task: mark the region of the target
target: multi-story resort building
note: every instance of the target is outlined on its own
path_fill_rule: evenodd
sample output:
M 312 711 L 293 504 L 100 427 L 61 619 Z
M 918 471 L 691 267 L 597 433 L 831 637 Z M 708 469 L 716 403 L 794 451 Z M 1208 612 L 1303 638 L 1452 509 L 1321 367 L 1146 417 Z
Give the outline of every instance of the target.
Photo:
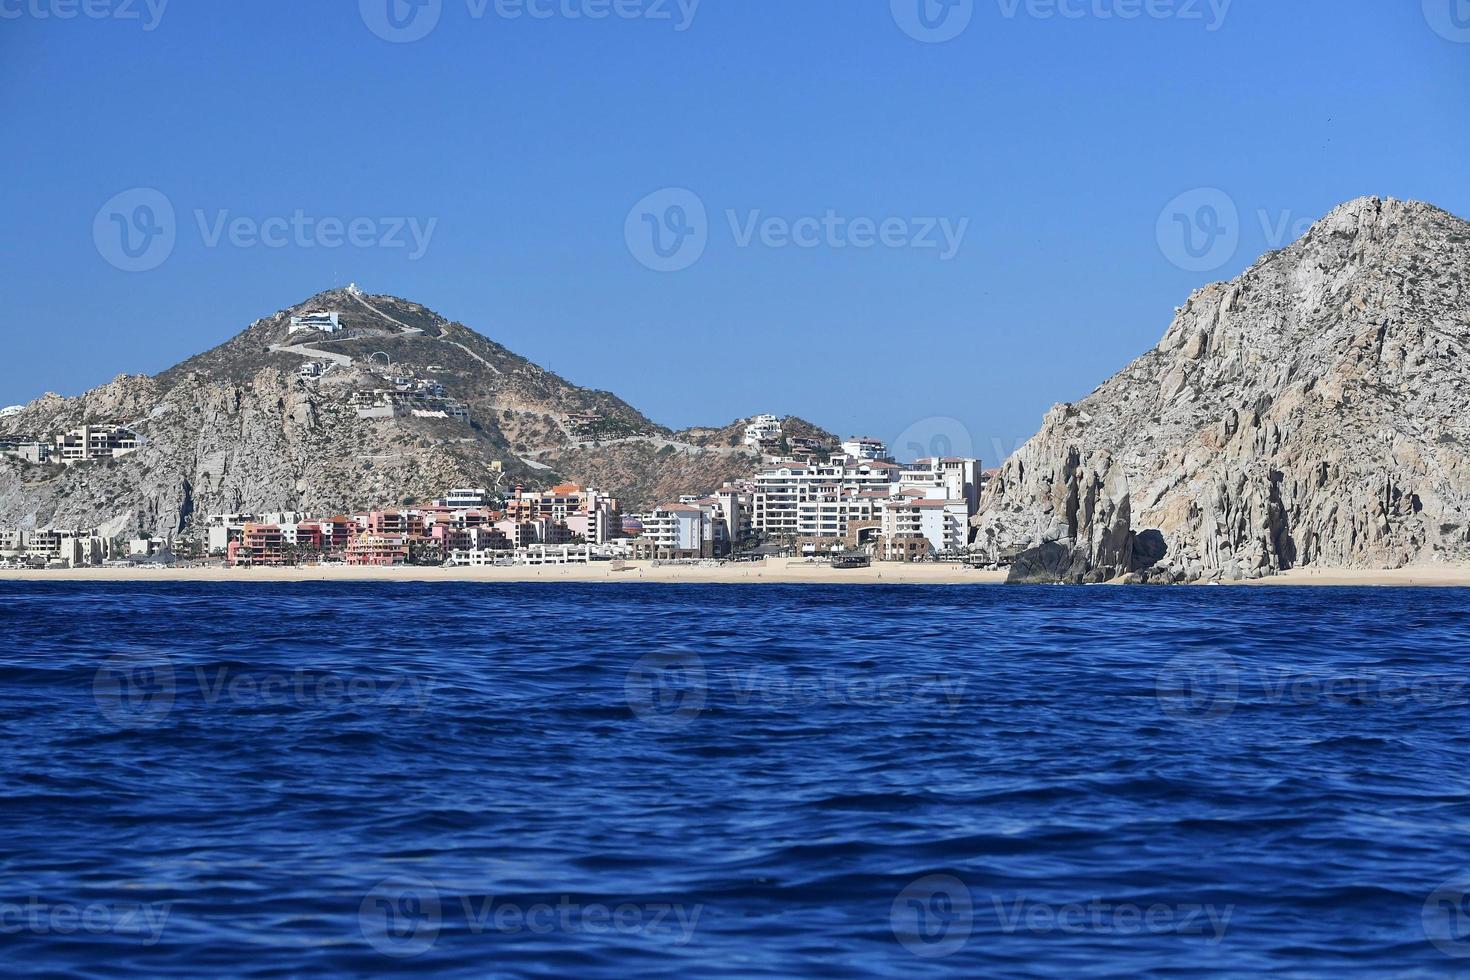
M 227 549 L 230 564 L 243 567 L 266 566 L 280 566 L 288 564 L 282 527 L 278 524 L 248 522 L 243 525 L 240 538 L 229 542 Z
M 860 460 L 873 461 L 893 461 L 885 442 L 869 437 L 853 437 L 841 444 L 842 453 Z
M 88 425 L 70 431 L 56 437 L 54 456 L 64 463 L 69 463 L 121 457 L 137 450 L 139 442 L 136 434 L 120 426 Z
M 406 564 L 410 556 L 409 539 L 404 535 L 367 532 L 354 537 L 349 544 L 345 557 L 346 564 L 353 566 L 387 567 Z
M 710 510 L 692 503 L 665 503 L 638 517 L 642 528 L 640 536 L 632 541 L 634 557 L 655 559 L 706 558 L 714 557 L 714 528 Z
M 823 494 L 869 491 L 889 493 L 899 470 L 897 464 L 881 461 L 860 461 L 850 455 L 838 454 L 821 463 L 782 462 L 764 469 L 755 476 L 752 509 L 752 525 L 756 532 L 767 537 L 796 536 L 800 534 L 800 504 Z
M 970 513 L 963 501 L 941 499 L 901 498 L 883 502 L 879 510 L 879 529 L 880 559 L 888 561 L 915 561 L 933 553 L 957 553 L 967 545 Z
M 872 545 L 880 558 L 904 561 L 962 550 L 967 542 L 968 520 L 977 512 L 982 477 L 980 460 L 960 458 L 930 458 L 903 466 L 879 458 L 861 458 L 850 452 L 831 456 L 824 462 L 778 461 L 756 475 L 752 514 L 753 530 L 766 538 L 794 539 L 801 553 L 817 554 Z M 845 449 L 862 451 L 868 457 L 888 455 L 885 447 L 875 439 L 857 438 L 844 443 Z M 915 524 L 915 514 L 927 515 Z
M 139 437 L 129 429 L 113 425 L 87 425 L 65 432 L 48 441 L 26 436 L 0 437 L 0 454 L 34 463 L 58 461 L 68 465 L 88 461 L 121 457 L 136 451 L 140 444 Z

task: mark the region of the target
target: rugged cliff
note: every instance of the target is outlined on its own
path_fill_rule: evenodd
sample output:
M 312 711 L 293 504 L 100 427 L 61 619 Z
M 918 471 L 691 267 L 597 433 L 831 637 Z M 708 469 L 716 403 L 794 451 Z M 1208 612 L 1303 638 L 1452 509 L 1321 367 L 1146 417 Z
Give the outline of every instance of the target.
M 1075 580 L 1137 572 L 1156 580 L 1257 577 L 1297 565 L 1396 567 L 1422 561 L 1470 557 L 1470 223 L 1425 204 L 1367 197 L 1337 208 L 1288 249 L 1265 256 L 1236 280 L 1199 289 L 1179 311 L 1159 344 L 1078 403 L 1053 407 L 1037 435 L 1005 463 L 986 489 L 974 526 L 976 546 L 1002 561 L 1027 552 L 1014 577 L 1025 580 Z
M 758 460 L 744 447 L 709 444 L 702 429 L 680 434 L 658 425 L 611 393 L 577 387 L 461 324 L 451 322 L 414 302 L 347 289 L 326 292 L 256 322 L 226 342 L 154 377 L 125 376 L 73 399 L 48 394 L 0 420 L 0 435 L 48 437 L 83 424 L 122 424 L 141 436 L 141 449 L 120 459 L 64 466 L 0 458 L 0 526 L 73 528 L 177 535 L 206 513 L 299 510 L 322 514 L 429 499 L 454 486 L 494 486 L 493 462 L 501 464 L 500 486 L 545 486 L 568 478 L 625 495 L 625 506 L 636 509 L 682 493 L 708 491 L 728 480 L 749 475 Z M 448 403 L 468 407 L 470 419 L 435 417 L 436 401 L 382 418 L 362 418 L 357 409 L 376 391 L 390 390 L 403 378 L 438 386 Z M 290 331 L 291 318 L 319 311 L 337 313 L 336 332 Z M 322 366 L 323 376 L 303 379 L 298 372 L 307 363 Z

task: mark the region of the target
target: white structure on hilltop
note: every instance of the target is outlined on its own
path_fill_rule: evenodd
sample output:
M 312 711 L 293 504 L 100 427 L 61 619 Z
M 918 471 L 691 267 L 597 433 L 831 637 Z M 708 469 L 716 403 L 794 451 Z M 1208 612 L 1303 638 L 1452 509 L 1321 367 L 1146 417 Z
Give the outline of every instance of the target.
M 783 430 L 779 419 L 775 415 L 766 414 L 753 417 L 745 427 L 744 436 L 744 445 L 755 446 L 765 441 L 772 441 L 780 438 Z
M 339 317 L 338 311 L 311 311 L 300 315 L 293 315 L 290 319 L 289 334 L 308 331 L 335 333 L 340 330 Z

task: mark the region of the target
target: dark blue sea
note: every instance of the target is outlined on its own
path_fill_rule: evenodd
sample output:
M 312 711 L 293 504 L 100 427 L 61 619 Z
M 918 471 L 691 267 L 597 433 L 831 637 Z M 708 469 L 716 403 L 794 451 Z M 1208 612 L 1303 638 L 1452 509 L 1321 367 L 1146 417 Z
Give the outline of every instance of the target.
M 93 977 L 375 975 L 634 977 L 844 977 L 1441 976 L 1470 971 L 1470 593 L 1458 590 L 544 585 L 82 585 L 1 583 L 0 972 Z

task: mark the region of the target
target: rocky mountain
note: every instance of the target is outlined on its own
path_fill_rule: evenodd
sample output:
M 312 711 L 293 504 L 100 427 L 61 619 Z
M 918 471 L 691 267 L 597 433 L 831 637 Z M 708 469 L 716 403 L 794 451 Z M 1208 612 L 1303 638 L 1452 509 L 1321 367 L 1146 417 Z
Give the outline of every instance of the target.
M 1164 581 L 1253 578 L 1295 566 L 1392 567 L 1470 557 L 1470 224 L 1428 204 L 1366 197 L 1335 209 L 1294 245 L 1261 258 L 1239 278 L 1199 289 L 1178 312 L 1160 343 L 1079 402 L 1054 406 L 1037 435 L 1007 461 L 987 487 L 974 526 L 976 545 L 1000 561 L 1015 558 L 1012 579 L 1038 581 L 1100 580 L 1123 574 Z
M 758 458 L 738 442 L 709 438 L 712 428 L 677 432 L 660 426 L 609 392 L 578 387 L 463 325 L 451 322 L 417 303 L 349 288 L 324 292 L 252 324 L 232 339 L 155 376 L 125 376 L 73 399 L 49 394 L 0 419 L 0 436 L 48 437 L 84 424 L 122 424 L 141 436 L 141 449 L 119 459 L 66 466 L 0 459 L 0 526 L 90 528 L 177 536 L 207 513 L 300 510 L 322 514 L 430 499 L 453 486 L 540 487 L 571 479 L 621 494 L 630 510 L 684 493 L 706 491 L 751 473 Z M 320 376 L 302 377 L 302 368 L 311 364 Z

